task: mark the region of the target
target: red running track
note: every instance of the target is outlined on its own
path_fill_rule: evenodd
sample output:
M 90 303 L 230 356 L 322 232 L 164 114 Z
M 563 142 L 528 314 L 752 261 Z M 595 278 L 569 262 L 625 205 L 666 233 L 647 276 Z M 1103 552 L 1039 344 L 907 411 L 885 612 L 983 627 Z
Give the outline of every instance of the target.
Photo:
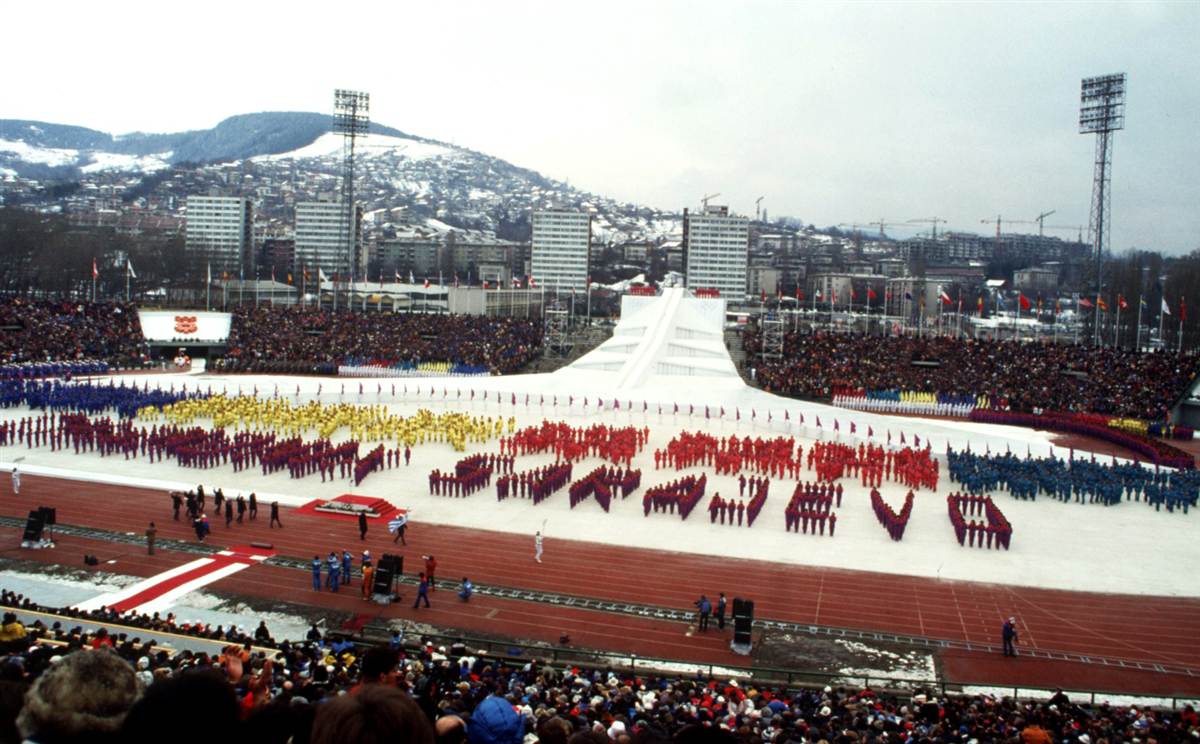
M 415 523 L 407 530 L 408 546 L 399 551 L 381 525 L 373 523 L 366 542 L 360 544 L 354 523 L 282 510 L 283 529 L 268 529 L 265 508 L 257 521 L 225 528 L 223 521 L 213 523 L 213 549 L 234 543 L 272 542 L 278 554 L 306 558 L 336 550 L 403 553 L 409 574 L 419 570 L 421 554 L 436 554 L 444 590 L 436 592 L 433 612 L 394 605 L 383 613 L 457 628 L 553 641 L 565 630 L 580 645 L 701 661 L 738 663 L 714 635 L 689 637 L 681 624 L 483 597 L 461 604 L 448 588 L 465 574 L 474 582 L 686 609 L 702 593 L 754 597 L 759 618 L 989 644 L 997 644 L 1000 624 L 1009 614 L 1018 616 L 1023 647 L 1200 668 L 1200 649 L 1190 641 L 1200 633 L 1200 599 L 1074 592 L 951 581 L 639 549 L 547 538 L 543 564 L 534 563 L 531 536 Z M 26 476 L 18 504 L 7 487 L 0 499 L 0 514 L 23 517 L 32 505 L 54 504 L 63 523 L 140 533 L 151 519 L 157 521 L 159 539 L 194 540 L 189 523 L 172 521 L 169 497 L 160 491 Z M 358 597 L 317 595 L 305 573 L 262 564 L 215 583 L 211 588 L 360 612 L 364 605 Z M 130 570 L 135 560 L 128 547 L 102 543 L 88 549 L 102 556 L 119 550 L 130 554 L 117 569 L 149 576 L 155 569 Z M 27 557 L 75 563 L 82 549 L 62 550 L 74 543 L 66 539 L 50 555 L 30 550 Z M 181 555 L 170 566 L 192 559 Z

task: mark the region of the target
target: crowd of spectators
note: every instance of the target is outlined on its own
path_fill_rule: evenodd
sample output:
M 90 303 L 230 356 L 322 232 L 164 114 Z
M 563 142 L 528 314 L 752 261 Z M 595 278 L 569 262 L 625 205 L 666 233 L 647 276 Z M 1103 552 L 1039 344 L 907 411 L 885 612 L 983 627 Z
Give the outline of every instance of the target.
M 397 631 L 390 642 L 362 649 L 345 640 L 331 641 L 314 628 L 305 640 L 269 648 L 231 644 L 214 653 L 162 650 L 143 642 L 75 628 L 23 627 L 8 615 L 1 631 L 19 636 L 6 641 L 0 664 L 0 740 L 45 742 L 254 742 L 260 744 L 405 741 L 414 744 L 782 744 L 789 742 L 1010 742 L 1088 744 L 1103 742 L 1184 742 L 1200 737 L 1200 719 L 1190 705 L 1178 711 L 1130 706 L 1078 705 L 1060 691 L 1041 703 L 985 694 L 940 696 L 933 691 L 887 692 L 858 687 L 777 688 L 733 679 L 567 666 L 490 657 L 458 643 L 437 648 L 427 641 L 408 645 Z
M 514 373 L 541 352 L 542 325 L 536 321 L 459 315 L 360 313 L 345 310 L 333 312 L 311 307 L 244 306 L 234 309 L 226 355 L 214 365 L 220 370 L 241 372 L 338 374 L 338 366 L 375 367 L 385 370 L 419 369 L 424 363 L 448 363 L 495 374 Z
M 1124 349 L 1048 343 L 968 339 L 816 333 L 788 333 L 783 360 L 757 365 L 756 379 L 767 390 L 808 399 L 827 400 L 840 389 L 864 392 L 906 391 L 954 396 L 986 396 L 998 406 L 1021 412 L 1060 411 L 1091 412 L 1160 421 L 1196 376 L 1197 360 L 1193 355 L 1168 352 L 1143 353 Z M 742 339 L 747 356 L 752 358 L 761 351 L 761 336 L 750 330 Z
M 102 361 L 120 367 L 140 366 L 148 359 L 139 317 L 134 306 L 122 303 L 100 303 L 54 300 L 39 300 L 20 297 L 0 297 L 0 364 L 12 364 L 87 360 Z

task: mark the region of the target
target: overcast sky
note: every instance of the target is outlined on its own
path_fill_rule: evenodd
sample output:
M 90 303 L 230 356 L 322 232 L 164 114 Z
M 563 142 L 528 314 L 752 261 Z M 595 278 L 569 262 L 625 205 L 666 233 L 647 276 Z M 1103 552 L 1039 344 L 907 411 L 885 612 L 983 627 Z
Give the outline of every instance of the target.
M 113 133 L 207 128 L 229 115 L 264 110 L 330 111 L 335 86 L 369 91 L 373 119 L 408 132 L 464 145 L 608 196 L 666 209 L 695 206 L 705 193 L 721 192 L 718 202 L 752 215 L 757 196 L 772 215 L 792 215 L 820 225 L 941 216 L 955 229 L 990 231 L 981 219 L 1031 220 L 1042 211 L 1057 210 L 1046 224 L 1087 226 L 1095 136 L 1077 134 L 1079 86 L 1082 76 L 1128 72 L 1127 129 L 1115 136 L 1111 247 L 1187 252 L 1200 245 L 1200 3 L 967 3 L 635 2 L 329 3 L 117 2 L 10 5 L 6 10 L 6 71 L 0 82 L 0 116 L 83 125 Z

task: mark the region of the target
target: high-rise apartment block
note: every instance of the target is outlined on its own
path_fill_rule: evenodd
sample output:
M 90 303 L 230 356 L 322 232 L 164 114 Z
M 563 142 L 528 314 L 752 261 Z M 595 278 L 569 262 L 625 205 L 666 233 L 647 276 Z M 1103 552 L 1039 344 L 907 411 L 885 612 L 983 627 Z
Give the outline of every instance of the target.
M 562 210 L 534 211 L 532 217 L 531 274 L 538 283 L 547 288 L 586 290 L 590 269 L 591 213 Z
M 360 206 L 355 206 L 353 226 L 350 222 L 350 211 L 339 201 L 320 201 L 316 202 L 299 202 L 295 205 L 294 250 L 297 271 L 303 269 L 315 274 L 318 269 L 323 270 L 331 279 L 335 273 L 345 281 L 352 276 L 357 280 L 363 280 L 366 266 L 366 258 L 362 236 L 362 211 Z
M 242 273 L 247 261 L 252 255 L 253 213 L 250 199 L 241 197 L 207 196 L 189 196 L 186 203 L 185 248 L 189 256 L 195 260 L 210 265 L 214 273 L 226 273 L 236 277 Z
M 749 221 L 746 217 L 731 216 L 725 206 L 706 206 L 701 213 L 694 214 L 684 213 L 684 254 L 686 285 L 689 289 L 717 289 L 723 297 L 733 302 L 743 302 L 747 292 L 747 275 L 749 244 Z

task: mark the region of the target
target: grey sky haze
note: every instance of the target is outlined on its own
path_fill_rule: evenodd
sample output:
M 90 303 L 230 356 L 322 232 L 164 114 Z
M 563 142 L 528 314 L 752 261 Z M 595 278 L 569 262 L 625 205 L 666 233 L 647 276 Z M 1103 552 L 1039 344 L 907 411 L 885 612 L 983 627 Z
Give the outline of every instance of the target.
M 1048 225 L 1087 225 L 1095 137 L 1077 134 L 1079 83 L 1083 76 L 1128 72 L 1127 128 L 1115 136 L 1113 250 L 1137 247 L 1180 253 L 1200 248 L 1200 3 L 891 3 L 699 2 L 263 3 L 15 3 L 5 10 L 8 69 L 0 82 L 0 117 L 39 119 L 111 131 L 169 131 L 208 127 L 230 115 L 263 110 L 330 110 L 335 86 L 370 91 L 373 119 L 412 133 L 466 145 L 598 193 L 666 209 L 694 206 L 710 191 L 739 212 L 752 213 L 758 195 L 772 215 L 794 215 L 817 225 L 940 216 L 954 229 L 988 232 L 983 218 L 1033 219 L 1040 211 L 1057 210 Z M 351 20 L 339 15 L 340 7 L 354 7 Z

